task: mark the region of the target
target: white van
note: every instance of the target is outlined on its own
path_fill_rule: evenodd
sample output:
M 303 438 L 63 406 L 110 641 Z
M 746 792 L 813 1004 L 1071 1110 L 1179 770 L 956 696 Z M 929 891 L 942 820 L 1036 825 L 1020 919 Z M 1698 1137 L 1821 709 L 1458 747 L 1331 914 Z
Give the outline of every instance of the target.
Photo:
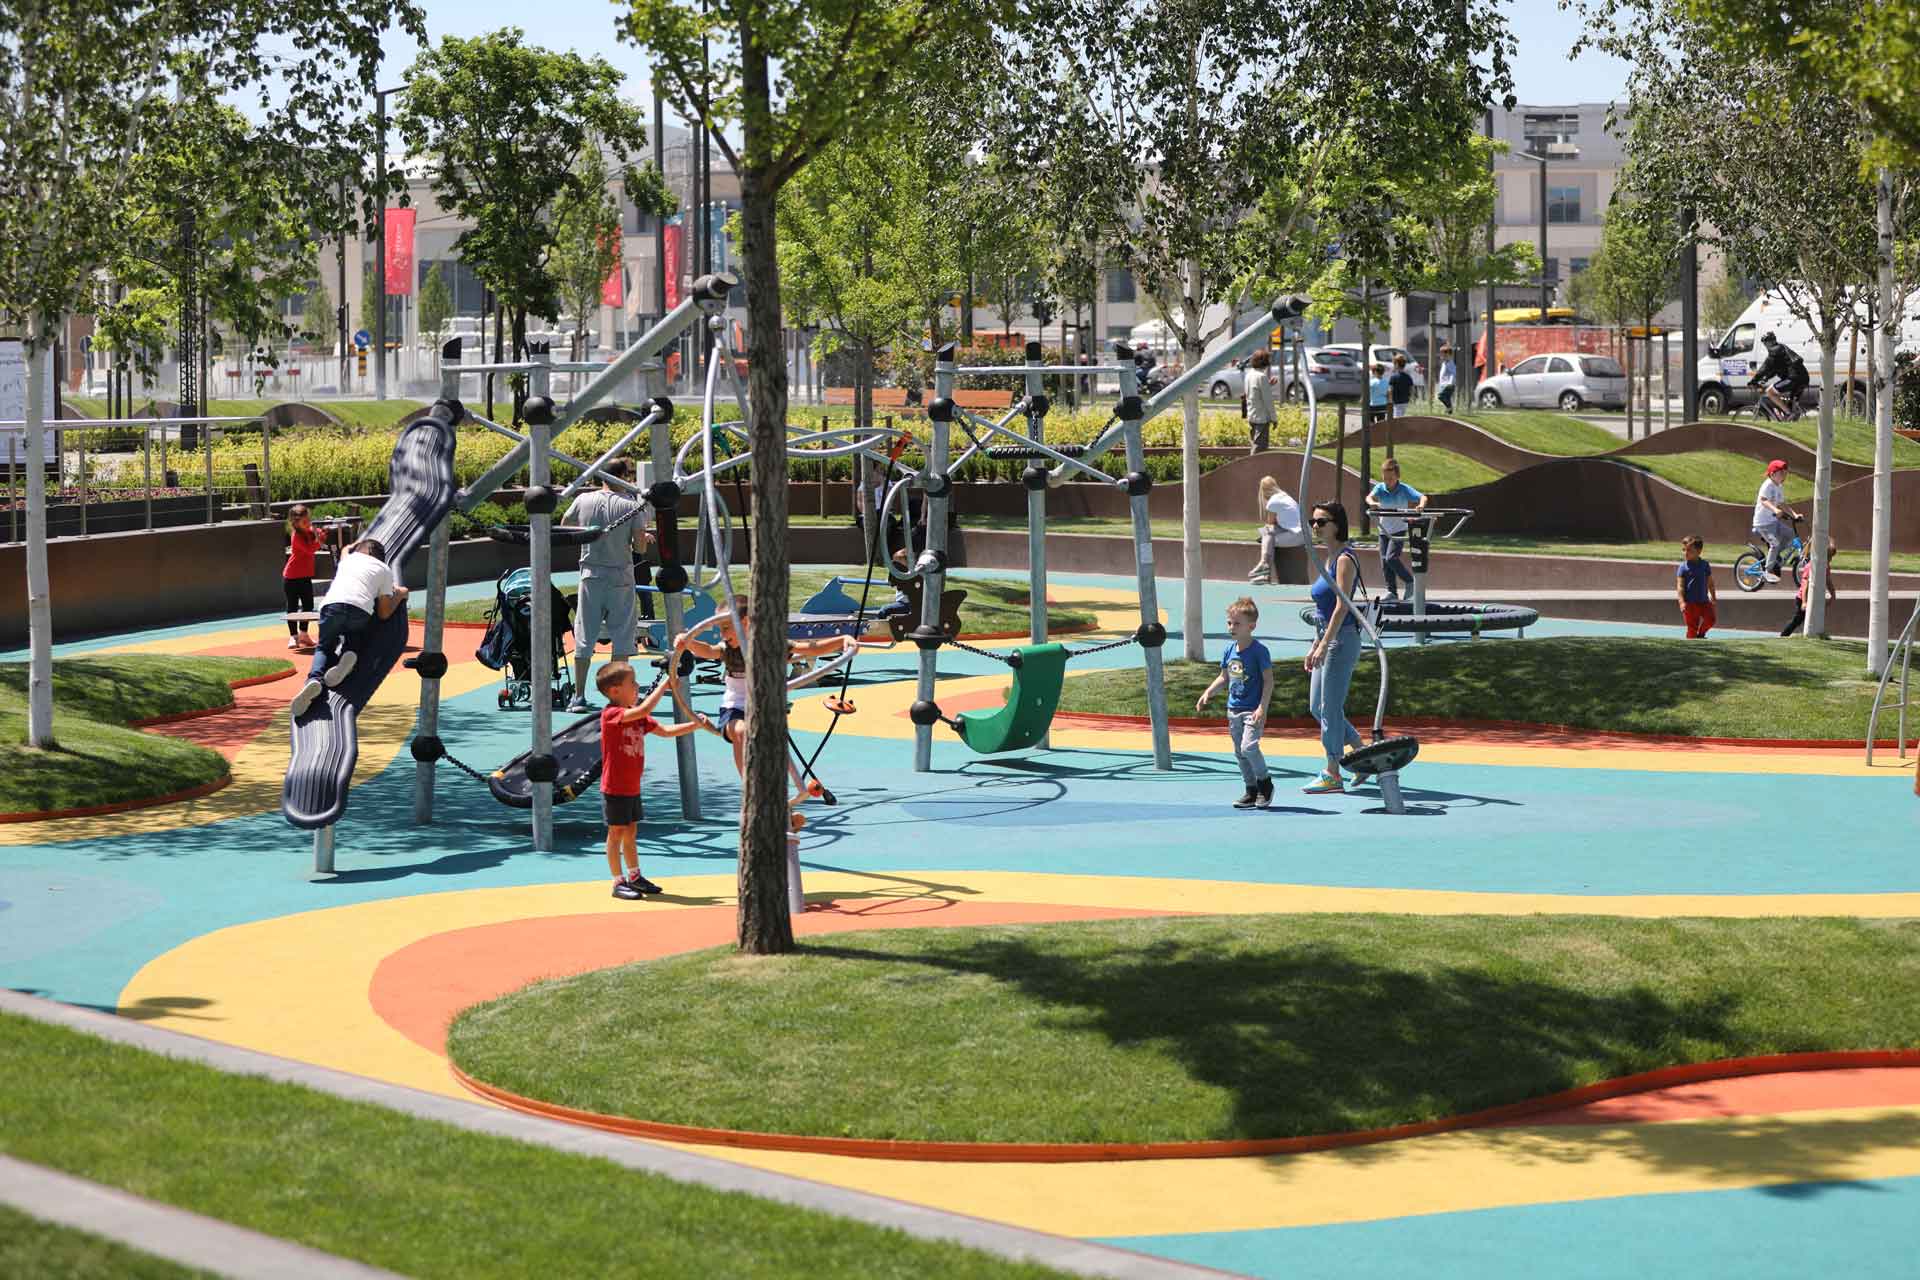
M 1697 415 L 1704 418 L 1724 414 L 1732 407 L 1751 404 L 1758 398 L 1759 388 L 1747 384 L 1767 355 L 1758 338 L 1771 330 L 1780 342 L 1798 353 L 1806 363 L 1810 379 L 1808 401 L 1815 404 L 1823 390 L 1819 339 L 1813 327 L 1792 312 L 1781 291 L 1771 290 L 1756 298 L 1718 341 L 1707 346 L 1696 367 L 1699 385 Z M 1867 392 L 1871 332 L 1866 329 L 1866 308 L 1863 302 L 1856 309 L 1861 330 L 1856 352 L 1851 331 L 1843 328 L 1835 359 L 1836 380 L 1847 393 L 1863 403 Z M 1908 297 L 1901 333 L 1903 350 L 1920 343 L 1920 294 L 1919 290 Z

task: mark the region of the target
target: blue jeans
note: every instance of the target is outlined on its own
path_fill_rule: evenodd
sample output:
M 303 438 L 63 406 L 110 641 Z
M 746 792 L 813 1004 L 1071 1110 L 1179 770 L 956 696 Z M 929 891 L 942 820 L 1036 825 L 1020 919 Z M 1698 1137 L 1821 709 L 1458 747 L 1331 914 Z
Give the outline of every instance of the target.
M 349 648 L 357 649 L 372 621 L 371 615 L 355 606 L 342 603 L 330 603 L 320 610 L 317 642 L 309 674 L 310 679 L 319 679 L 343 651 Z
M 1389 594 L 1398 594 L 1397 582 L 1403 579 L 1410 593 L 1413 586 L 1414 576 L 1402 556 L 1406 540 L 1405 535 L 1380 532 L 1379 537 L 1379 551 L 1385 588 Z
M 1320 725 L 1320 737 L 1329 771 L 1335 770 L 1347 747 L 1362 745 L 1364 740 L 1345 714 L 1345 704 L 1353 673 L 1362 645 L 1362 636 L 1358 627 L 1349 622 L 1342 626 L 1339 634 L 1327 648 L 1322 663 L 1310 674 L 1309 709 Z
M 1261 747 L 1261 727 L 1254 722 L 1258 710 L 1242 711 L 1228 710 L 1228 726 L 1236 760 L 1240 767 L 1247 790 L 1251 792 L 1270 775 Z

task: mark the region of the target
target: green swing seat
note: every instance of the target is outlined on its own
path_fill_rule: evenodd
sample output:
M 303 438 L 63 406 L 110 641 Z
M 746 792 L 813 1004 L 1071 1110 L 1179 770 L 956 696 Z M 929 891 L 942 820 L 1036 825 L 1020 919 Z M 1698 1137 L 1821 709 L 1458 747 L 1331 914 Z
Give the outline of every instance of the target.
M 997 709 L 962 712 L 957 719 L 957 731 L 968 746 L 980 754 L 993 754 L 1032 747 L 1047 733 L 1061 692 L 1068 652 L 1061 644 L 1050 643 L 1016 649 L 1019 661 L 1012 671 L 1013 678 L 1004 705 Z

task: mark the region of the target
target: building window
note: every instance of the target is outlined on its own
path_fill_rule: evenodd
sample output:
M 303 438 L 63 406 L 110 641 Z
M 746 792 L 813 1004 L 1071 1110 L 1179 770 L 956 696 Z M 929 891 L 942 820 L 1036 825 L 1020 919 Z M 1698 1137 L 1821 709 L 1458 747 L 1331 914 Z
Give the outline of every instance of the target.
M 1589 265 L 1590 259 L 1583 257 L 1574 257 L 1570 259 L 1570 271 L 1573 275 L 1577 275 L 1587 270 Z
M 1547 218 L 1548 224 L 1575 224 L 1581 222 L 1581 192 L 1579 186 L 1548 186 Z
M 1551 144 L 1576 142 L 1579 132 L 1579 117 L 1577 113 L 1526 113 L 1521 121 L 1524 150 L 1546 155 Z
M 1543 260 L 1543 277 L 1546 281 L 1554 282 L 1559 280 L 1559 259 L 1555 257 L 1548 257 Z
M 1136 301 L 1136 284 L 1131 271 L 1125 268 L 1110 268 L 1106 274 L 1106 298 L 1109 303 L 1132 303 Z

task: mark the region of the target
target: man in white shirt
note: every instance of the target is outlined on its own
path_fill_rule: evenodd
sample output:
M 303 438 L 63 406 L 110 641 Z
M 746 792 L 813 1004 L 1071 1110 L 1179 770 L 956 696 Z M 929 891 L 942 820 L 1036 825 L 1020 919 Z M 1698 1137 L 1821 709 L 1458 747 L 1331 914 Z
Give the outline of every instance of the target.
M 1783 460 L 1776 459 L 1769 463 L 1765 479 L 1758 490 L 1752 518 L 1752 532 L 1766 542 L 1769 549 L 1764 571 L 1768 582 L 1778 582 L 1782 547 L 1793 535 L 1792 521 L 1802 517 L 1785 505 L 1784 484 L 1789 465 Z
M 582 546 L 579 559 L 580 587 L 574 629 L 575 697 L 567 710 L 578 713 L 594 709 L 586 697 L 595 647 L 604 628 L 614 660 L 629 660 L 636 648 L 636 580 L 634 553 L 645 549 L 650 538 L 646 524 L 649 513 L 644 502 L 615 491 L 605 477 L 631 481 L 632 465 L 624 458 L 616 458 L 603 469 L 600 486 L 577 497 L 562 522 L 569 527 L 605 527 L 626 519 L 620 531 L 608 533 Z
M 308 680 L 292 701 L 289 708 L 295 719 L 304 714 L 326 688 L 337 687 L 352 673 L 358 660 L 357 648 L 375 616 L 385 620 L 403 607 L 409 591 L 397 583 L 393 570 L 386 561 L 386 550 L 378 540 L 369 538 L 354 544 L 342 558 L 319 610 L 318 638 Z

